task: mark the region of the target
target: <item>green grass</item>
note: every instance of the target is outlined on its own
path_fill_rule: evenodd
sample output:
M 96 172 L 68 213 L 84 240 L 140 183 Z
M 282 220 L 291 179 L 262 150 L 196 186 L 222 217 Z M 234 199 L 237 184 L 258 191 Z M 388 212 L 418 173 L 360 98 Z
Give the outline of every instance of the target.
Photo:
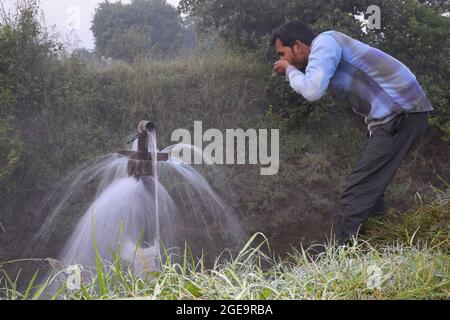
M 173 264 L 167 263 L 163 265 L 161 271 L 148 274 L 146 279 L 138 278 L 128 269 L 105 263 L 101 267 L 102 273 L 91 274 L 92 279 L 85 282 L 79 290 L 71 291 L 64 286 L 52 297 L 45 296 L 44 288 L 50 281 L 43 286 L 35 287 L 32 280 L 25 293 L 19 293 L 11 283 L 2 289 L 2 294 L 7 299 L 31 299 L 44 298 L 86 300 L 97 299 L 149 299 L 164 300 L 182 299 L 186 300 L 205 299 L 249 299 L 253 300 L 276 299 L 447 299 L 450 288 L 448 255 L 436 244 L 420 243 L 412 246 L 400 243 L 394 245 L 373 247 L 368 242 L 360 241 L 350 246 L 337 248 L 330 246 L 322 253 L 315 256 L 308 250 L 293 251 L 289 259 L 284 261 L 278 261 L 249 246 L 237 257 L 225 263 L 218 263 L 211 268 L 206 268 L 202 259 L 192 263 Z M 381 273 L 379 286 L 371 286 L 371 269 L 379 269 Z M 54 281 L 61 273 L 50 278 Z
M 442 191 L 435 189 L 432 196 L 435 199 L 426 204 L 418 193 L 416 198 L 419 203 L 416 208 L 407 213 L 390 212 L 386 220 L 371 219 L 368 224 L 365 233 L 365 239 L 369 240 L 372 244 L 388 244 L 394 241 L 398 241 L 409 244 L 414 244 L 424 240 L 429 242 L 438 243 L 450 253 L 450 185 L 447 185 L 447 191 Z
M 36 285 L 36 274 L 23 292 L 17 289 L 17 279 L 11 279 L 3 269 L 6 263 L 0 263 L 0 296 L 7 299 L 71 299 L 80 300 L 103 299 L 150 299 L 165 300 L 181 299 L 185 300 L 208 299 L 248 299 L 252 300 L 277 299 L 449 299 L 450 287 L 449 228 L 450 191 L 438 193 L 434 202 L 420 205 L 416 210 L 402 215 L 392 213 L 387 220 L 373 220 L 369 222 L 363 235 L 348 246 L 336 247 L 332 243 L 322 246 L 292 249 L 290 254 L 286 259 L 275 258 L 267 254 L 269 245 L 263 234 L 257 234 L 252 237 L 239 254 L 234 257 L 226 250 L 213 266 L 207 266 L 204 258 L 194 259 L 187 248 L 184 254 L 184 260 L 179 264 L 163 258 L 160 272 L 148 272 L 145 277 L 139 277 L 129 268 L 118 262 L 118 254 L 111 264 L 97 257 L 96 268 L 93 272 L 82 271 L 82 284 L 79 290 L 68 290 L 63 280 L 55 295 L 49 297 L 45 289 L 53 282 L 66 277 L 63 268 L 53 272 L 44 284 Z

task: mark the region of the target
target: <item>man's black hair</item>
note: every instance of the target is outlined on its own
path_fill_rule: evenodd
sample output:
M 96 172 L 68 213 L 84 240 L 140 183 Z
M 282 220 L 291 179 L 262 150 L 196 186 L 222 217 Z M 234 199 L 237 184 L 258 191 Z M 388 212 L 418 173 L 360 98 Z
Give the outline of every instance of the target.
M 282 42 L 283 46 L 287 46 L 292 48 L 297 40 L 298 40 L 307 45 L 310 46 L 316 37 L 316 35 L 312 29 L 306 24 L 302 23 L 298 21 L 291 21 L 284 24 L 272 32 L 271 44 L 275 45 L 277 38 Z

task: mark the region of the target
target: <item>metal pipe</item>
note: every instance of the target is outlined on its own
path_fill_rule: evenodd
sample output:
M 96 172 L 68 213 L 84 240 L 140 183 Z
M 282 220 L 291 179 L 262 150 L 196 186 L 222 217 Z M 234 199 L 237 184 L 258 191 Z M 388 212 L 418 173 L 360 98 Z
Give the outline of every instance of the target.
M 149 137 L 148 132 L 153 132 L 156 128 L 153 122 L 147 121 L 141 121 L 138 126 L 137 130 L 137 134 L 133 140 L 133 142 L 138 139 L 138 151 L 118 151 L 119 154 L 128 158 L 128 175 L 131 176 L 138 177 L 153 176 L 153 167 L 152 163 L 153 155 L 149 151 Z M 168 153 L 157 153 L 157 162 L 164 161 L 168 161 L 170 157 Z

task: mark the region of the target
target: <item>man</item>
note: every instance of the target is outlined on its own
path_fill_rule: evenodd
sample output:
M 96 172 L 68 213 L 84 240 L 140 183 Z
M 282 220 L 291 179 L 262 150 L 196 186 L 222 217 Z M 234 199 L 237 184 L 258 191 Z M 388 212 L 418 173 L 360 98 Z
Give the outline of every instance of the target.
M 392 180 L 403 159 L 425 134 L 428 128 L 428 112 L 434 110 L 412 72 L 403 64 L 391 56 L 337 31 L 328 31 L 316 36 L 307 25 L 294 21 L 285 24 L 274 31 L 272 41 L 281 59 L 275 63 L 274 71 L 281 75 L 285 75 L 292 88 L 306 99 L 313 102 L 322 98 L 328 90 L 334 95 L 345 100 L 357 113 L 364 116 L 368 127 L 369 137 L 352 173 L 347 177 L 341 197 L 341 220 L 336 232 L 337 242 L 341 244 L 347 242 L 358 233 L 360 227 L 372 215 L 384 215 L 387 209 L 384 197 L 385 190 Z

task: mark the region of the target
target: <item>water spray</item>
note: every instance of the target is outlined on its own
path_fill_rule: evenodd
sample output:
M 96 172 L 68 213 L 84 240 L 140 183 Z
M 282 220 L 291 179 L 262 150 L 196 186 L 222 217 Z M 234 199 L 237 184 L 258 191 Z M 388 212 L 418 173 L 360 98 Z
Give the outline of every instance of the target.
M 189 242 L 199 254 L 205 252 L 219 255 L 225 248 L 239 248 L 243 241 L 244 233 L 232 210 L 213 189 L 207 180 L 194 168 L 177 157 L 177 150 L 187 148 L 195 150 L 194 146 L 172 145 L 159 152 L 157 145 L 156 125 L 149 121 L 141 121 L 137 127 L 136 133 L 128 144 L 133 144 L 128 151 L 122 151 L 100 159 L 70 178 L 73 181 L 57 201 L 39 235 L 43 245 L 49 239 L 52 228 L 57 222 L 57 216 L 62 215 L 74 199 L 86 199 L 81 196 L 90 182 L 99 180 L 100 184 L 96 194 L 80 219 L 67 241 L 58 258 L 65 265 L 80 265 L 87 269 L 95 270 L 97 253 L 104 261 L 111 263 L 119 257 L 120 261 L 132 265 L 136 273 L 143 276 L 149 272 L 161 270 L 161 245 L 170 250 L 171 254 L 167 259 L 177 259 L 183 257 L 182 248 Z

